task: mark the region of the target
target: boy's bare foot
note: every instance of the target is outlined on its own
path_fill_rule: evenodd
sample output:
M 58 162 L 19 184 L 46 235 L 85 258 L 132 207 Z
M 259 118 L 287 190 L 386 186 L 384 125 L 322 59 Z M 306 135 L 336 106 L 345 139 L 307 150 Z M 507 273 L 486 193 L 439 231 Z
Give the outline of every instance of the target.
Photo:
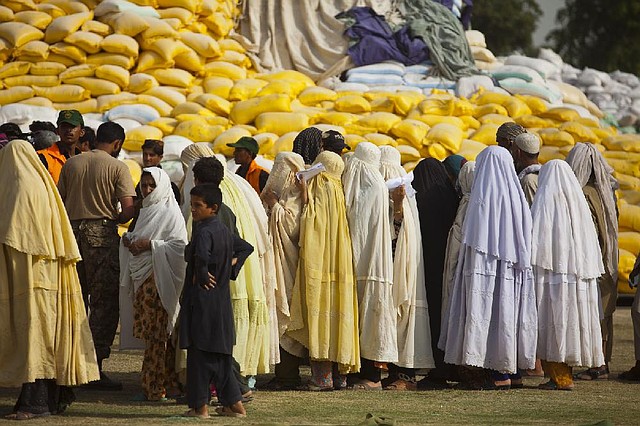
M 241 401 L 239 401 L 230 406 L 227 406 L 216 408 L 216 413 L 221 416 L 234 417 L 246 417 L 246 411 Z
M 184 413 L 183 416 L 186 417 L 195 417 L 203 419 L 207 419 L 210 418 L 207 405 L 206 404 L 196 409 L 191 409 Z

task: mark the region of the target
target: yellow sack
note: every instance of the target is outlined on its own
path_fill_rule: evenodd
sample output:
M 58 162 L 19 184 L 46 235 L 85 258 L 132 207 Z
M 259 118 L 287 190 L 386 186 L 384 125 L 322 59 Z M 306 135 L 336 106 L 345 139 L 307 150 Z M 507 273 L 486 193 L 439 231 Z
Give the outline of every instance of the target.
M 483 105 L 492 104 L 503 105 L 511 99 L 511 96 L 503 93 L 492 92 L 488 91 L 484 91 L 476 98 L 472 97 L 472 99 L 476 104 L 481 106 Z
M 201 6 L 202 0 L 156 0 L 159 7 L 164 8 L 177 7 L 185 9 L 193 14 L 199 13 Z
M 121 34 L 134 37 L 149 29 L 150 24 L 142 17 L 133 12 L 122 12 L 111 15 L 106 23 L 110 25 L 113 29 L 113 32 L 117 34 Z
M 23 86 L 22 87 L 18 86 L 19 87 L 13 87 L 6 89 L 0 90 L 0 105 L 5 105 L 19 102 L 26 99 L 32 98 L 34 95 L 34 91 L 31 87 Z
M 44 12 L 38 11 L 22 11 L 15 14 L 13 21 L 28 24 L 38 29 L 43 30 L 51 23 L 52 17 L 48 14 Z
M 10 62 L 0 67 L 0 79 L 4 79 L 9 77 L 18 76 L 24 75 L 28 73 L 32 65 L 30 62 L 17 61 L 15 62 Z
M 234 82 L 230 79 L 225 77 L 206 77 L 203 81 L 202 85 L 205 93 L 219 96 L 225 99 L 230 99 L 230 92 L 234 86 Z
M 586 117 L 581 117 L 583 116 L 579 117 L 575 120 L 574 121 L 588 127 L 592 129 L 600 128 L 600 124 L 598 120 L 592 118 Z
M 443 146 L 439 143 L 435 143 L 426 147 L 427 153 L 429 157 L 434 158 L 440 161 L 442 161 L 447 158 L 446 157 L 450 155 L 449 151 Z
M 175 107 L 180 104 L 186 102 L 186 96 L 178 91 L 168 87 L 158 86 L 160 87 L 155 87 L 145 92 L 143 94 L 154 96 L 160 99 L 173 107 Z
M 237 41 L 233 39 L 227 38 L 229 39 L 223 39 L 218 42 L 221 49 L 225 51 L 233 51 L 241 53 L 245 53 L 246 49 Z
M 463 132 L 459 127 L 446 123 L 439 123 L 432 127 L 427 134 L 427 140 L 429 144 L 439 144 L 451 152 L 456 152 L 460 149 L 464 136 Z M 438 158 L 435 155 L 434 158 Z
M 47 58 L 47 61 L 60 63 L 68 67 L 74 66 L 78 63 L 77 62 L 69 58 L 69 57 L 50 52 L 50 53 Z
M 268 84 L 265 80 L 257 79 L 242 79 L 235 82 L 228 95 L 228 99 L 232 101 L 243 101 L 247 100 L 256 96 L 260 90 Z
M 225 131 L 225 127 L 218 125 L 211 126 L 203 119 L 199 119 L 180 122 L 175 128 L 173 134 L 185 137 L 195 142 L 212 142 Z
M 256 79 L 257 78 L 265 80 L 269 82 L 283 80 L 294 81 L 307 87 L 315 86 L 314 82 L 311 78 L 300 72 L 291 70 L 286 70 L 267 74 L 260 74 L 256 75 Z
M 575 110 L 570 108 L 562 107 L 555 107 L 548 110 L 539 114 L 539 116 L 543 118 L 547 118 L 558 121 L 562 122 L 566 122 L 576 120 L 580 117 L 579 113 Z
M 553 121 L 548 119 L 538 117 L 534 115 L 528 114 L 529 115 L 524 115 L 516 117 L 515 120 L 516 123 L 526 128 L 553 128 L 558 125 Z
M 170 25 L 167 22 L 155 17 L 144 16 L 143 18 L 147 23 L 150 26 L 142 32 L 139 39 L 142 45 L 145 42 L 151 42 L 162 39 L 174 39 L 178 37 L 178 32 Z
M 200 57 L 192 48 L 186 47 L 187 50 L 182 53 L 174 57 L 176 67 L 201 75 L 203 74 L 205 65 L 204 58 Z
M 0 6 L 0 22 L 10 22 L 14 20 L 15 16 L 13 10 L 8 7 L 1 5 Z
M 64 42 L 68 43 L 81 49 L 88 53 L 93 54 L 98 53 L 101 48 L 101 44 L 103 41 L 103 37 L 99 35 L 90 32 L 82 31 L 78 31 L 73 33 L 66 37 L 65 36 Z
M 622 190 L 640 191 L 640 179 L 635 177 L 619 173 L 616 173 L 615 176 Z
M 382 146 L 387 145 L 396 147 L 398 144 L 395 139 L 387 135 L 379 133 L 370 133 L 363 135 L 367 140 L 377 146 Z
M 640 153 L 640 135 L 636 134 L 621 134 L 612 136 L 611 136 L 602 140 L 602 143 L 607 149 L 615 151 L 623 151 L 627 152 Z
M 49 52 L 49 45 L 41 41 L 35 40 L 27 43 L 15 49 L 13 54 L 15 58 L 22 57 L 28 57 L 32 58 L 34 62 L 43 61 L 47 59 Z
M 474 117 L 479 119 L 479 118 L 488 114 L 497 114 L 507 116 L 509 115 L 507 109 L 501 105 L 492 103 L 484 104 L 476 107 L 472 115 Z
M 405 116 L 413 109 L 419 105 L 425 98 L 424 94 L 416 92 L 404 91 L 406 92 L 399 92 L 395 94 L 391 97 L 394 103 L 396 113 L 400 115 Z
M 395 148 L 400 152 L 401 156 L 401 162 L 403 163 L 420 160 L 421 158 L 419 151 L 415 147 L 402 144 L 400 144 Z
M 156 127 L 148 125 L 143 125 L 127 132 L 126 133 L 125 140 L 122 146 L 123 149 L 128 151 L 141 152 L 143 143 L 147 139 L 153 139 L 160 140 L 164 137 L 162 131 Z
M 1 38 L 0 39 L 0 65 L 4 63 L 4 61 L 8 59 L 13 50 L 13 47 L 9 45 L 9 43 L 5 40 Z
M 146 94 L 139 94 L 137 98 L 138 102 L 148 105 L 152 107 L 157 110 L 162 117 L 167 117 L 171 115 L 173 108 L 170 104 L 159 98 L 158 97 Z
M 363 135 L 355 134 L 344 134 L 343 132 L 345 139 L 345 143 L 350 147 L 351 151 L 355 150 L 358 144 L 367 140 Z
M 444 116 L 453 115 L 455 107 L 456 98 L 454 96 L 447 94 L 434 94 L 429 96 L 423 101 L 418 106 L 422 114 L 437 115 Z
M 180 38 L 185 44 L 196 52 L 202 57 L 207 58 L 219 57 L 221 54 L 221 49 L 216 40 L 206 34 L 199 34 L 188 31 L 180 32 Z
M 506 115 L 498 114 L 487 114 L 478 118 L 479 122 L 482 124 L 492 123 L 500 125 L 506 122 L 514 122 L 514 120 Z
M 506 108 L 507 112 L 510 117 L 515 118 L 523 116 L 530 115 L 532 112 L 529 106 L 523 100 L 513 97 L 503 104 L 503 107 Z
M 618 173 L 633 176 L 640 179 L 640 161 L 633 161 L 629 159 L 624 159 L 606 158 L 608 164 Z
M 640 233 L 640 206 L 633 205 L 627 204 L 621 204 L 619 211 L 619 225 L 626 228 L 633 230 Z
M 17 48 L 31 41 L 40 40 L 44 37 L 44 33 L 31 25 L 19 22 L 4 22 L 0 24 L 0 37 L 6 40 L 13 46 Z
M 464 129 L 465 127 L 463 120 L 458 117 L 452 116 L 423 115 L 422 115 L 418 114 L 409 114 L 408 118 L 412 119 L 416 119 L 425 123 L 431 127 L 441 123 L 444 123 L 452 125 L 461 129 Z
M 127 166 L 129 170 L 134 185 L 138 184 L 141 178 L 142 173 L 142 169 L 139 163 L 132 159 L 125 159 L 123 160 L 122 160 Z
M 55 54 L 68 58 L 76 63 L 84 63 L 87 61 L 87 57 L 86 52 L 79 48 L 70 44 L 62 42 L 54 44 L 50 46 L 50 51 Z
M 157 9 L 161 19 L 170 19 L 172 18 L 180 20 L 183 25 L 187 25 L 191 23 L 194 18 L 194 14 L 190 11 L 181 7 L 169 7 L 165 9 Z
M 107 95 L 118 94 L 121 90 L 118 84 L 105 80 L 99 78 L 85 77 L 77 77 L 79 78 L 67 79 L 66 83 L 73 85 L 78 85 L 83 87 L 91 93 L 91 95 L 95 97 L 103 95 Z
M 293 142 L 295 138 L 299 132 L 291 132 L 283 135 L 274 143 L 270 153 L 271 158 L 275 158 L 279 152 L 289 152 L 293 150 Z
M 48 0 L 46 1 L 62 9 L 67 15 L 71 15 L 76 13 L 87 12 L 89 11 L 89 7 L 84 3 L 79 1 L 75 2 L 71 2 L 67 0 Z M 88 3 L 93 6 L 96 3 Z
M 228 147 L 227 144 L 237 142 L 241 137 L 246 136 L 251 136 L 251 132 L 246 129 L 241 127 L 235 126 L 225 131 L 218 136 L 215 140 L 213 144 L 213 149 L 214 153 L 218 154 L 222 154 L 228 157 L 232 157 L 234 149 L 233 147 Z
M 275 143 L 279 138 L 279 136 L 275 134 L 271 133 L 260 133 L 262 134 L 257 134 L 252 137 L 258 142 L 259 148 L 259 154 L 264 156 L 265 155 L 270 156 L 271 151 Z
M 322 87 L 308 87 L 301 92 L 297 99 L 302 103 L 309 106 L 314 106 L 322 102 L 327 101 L 334 101 L 338 98 L 338 94 L 332 90 Z
M 341 112 L 327 112 L 322 114 L 318 118 L 318 122 L 337 126 L 342 126 L 353 123 L 357 122 L 360 118 L 358 115 L 349 113 Z
M 20 76 L 10 77 L 5 78 L 3 82 L 5 86 L 9 88 L 19 86 L 34 86 L 50 87 L 55 86 L 59 84 L 59 80 L 58 76 L 46 75 L 47 76 L 29 75 Z
M 141 41 L 141 47 L 147 51 L 157 53 L 164 61 L 168 62 L 174 60 L 178 55 L 189 52 L 189 48 L 181 41 L 170 38 L 161 38 L 157 39 L 152 39 L 149 41 Z
M 231 79 L 235 81 L 245 79 L 247 78 L 247 73 L 245 69 L 236 65 L 220 61 L 213 61 L 206 64 L 204 68 L 204 72 L 207 77 L 214 76 L 222 77 L 226 77 Z
M 93 54 L 88 56 L 86 62 L 97 66 L 102 65 L 116 65 L 129 70 L 135 65 L 135 60 L 131 57 L 125 55 L 102 52 L 101 53 Z
M 463 139 L 460 149 L 457 154 L 462 156 L 469 161 L 475 161 L 478 154 L 488 146 L 481 142 L 476 142 L 478 141 L 467 139 Z
M 193 75 L 186 71 L 179 69 L 155 69 L 151 73 L 161 85 L 165 85 L 186 88 L 191 87 L 195 79 Z
M 418 149 L 422 147 L 429 129 L 428 125 L 419 120 L 405 119 L 395 125 L 391 131 L 394 136 L 407 140 L 410 144 Z
M 121 54 L 135 58 L 138 58 L 139 47 L 138 42 L 133 37 L 121 34 L 113 34 L 104 38 L 101 44 L 102 49 L 107 52 Z
M 94 98 L 78 102 L 73 102 L 53 103 L 53 108 L 57 110 L 69 110 L 74 109 L 78 111 L 82 114 L 94 113 L 98 112 L 98 101 Z
M 58 18 L 58 17 L 67 15 L 67 14 L 64 10 L 57 6 L 49 3 L 40 3 L 36 5 L 36 10 L 39 11 L 49 14 L 53 19 Z
M 361 126 L 357 124 L 345 124 L 344 129 L 346 133 L 351 134 L 359 135 L 363 136 L 367 134 L 375 133 L 377 131 L 374 128 Z
M 556 159 L 565 160 L 565 155 L 560 152 L 560 148 L 555 146 L 542 146 L 540 149 L 539 158 L 540 163 L 545 163 L 551 160 Z
M 32 64 L 30 71 L 31 75 L 59 75 L 68 68 L 64 65 L 56 62 L 50 62 L 42 61 L 44 62 L 39 62 Z
M 208 125 L 213 126 L 219 125 L 228 128 L 230 123 L 228 119 L 226 118 L 213 115 L 204 115 L 195 113 L 183 113 L 185 114 L 180 114 L 175 117 L 179 122 L 204 119 Z M 256 130 L 253 126 L 248 126 L 244 125 L 235 127 L 242 127 L 249 131 L 253 134 Z
M 27 99 L 17 102 L 19 103 L 28 105 L 45 107 L 52 108 L 54 104 L 49 99 L 42 97 L 35 97 Z
M 164 69 L 173 68 L 176 63 L 172 60 L 167 60 L 162 57 L 158 54 L 154 52 L 148 51 L 144 51 L 140 53 L 136 69 L 136 73 L 141 73 L 156 69 Z
M 376 128 L 377 132 L 384 133 L 388 133 L 395 126 L 403 120 L 396 115 L 388 112 L 375 112 L 361 118 L 356 124 L 366 127 Z
M 93 19 L 93 11 L 76 13 L 73 14 L 59 17 L 53 20 L 44 33 L 44 41 L 50 44 L 62 41 L 71 34 L 79 30 L 80 28 L 85 22 Z
M 559 147 L 563 147 L 569 145 L 575 145 L 575 141 L 572 135 L 568 132 L 553 128 L 548 128 L 546 129 L 540 129 L 538 132 L 544 146 L 545 145 Z
M 251 63 L 250 59 L 243 53 L 232 51 L 224 51 L 220 57 L 220 60 L 237 65 L 243 67 L 250 67 Z
M 178 120 L 168 117 L 161 117 L 146 124 L 159 128 L 162 131 L 164 136 L 167 136 L 173 134 L 176 127 L 178 123 Z
M 528 105 L 532 112 L 532 114 L 537 115 L 547 111 L 549 105 L 545 101 L 540 98 L 536 96 L 528 95 L 522 95 L 518 94 L 513 96 L 523 101 Z
M 478 130 L 471 134 L 469 139 L 479 142 L 483 143 L 485 145 L 497 145 L 496 136 L 497 130 L 499 125 L 492 123 L 482 124 Z
M 183 114 L 193 114 L 202 116 L 209 115 L 213 115 L 213 113 L 208 110 L 204 107 L 199 104 L 192 102 L 186 101 L 175 106 L 170 115 L 175 118 Z
M 225 99 L 219 96 L 212 94 L 202 94 L 197 96 L 194 100 L 197 103 L 217 114 L 227 117 L 231 110 L 231 103 Z
M 33 88 L 35 95 L 47 98 L 54 102 L 79 102 L 89 98 L 91 93 L 83 87 L 78 85 L 68 84 L 62 84 L 54 87 L 42 87 L 34 86 Z
M 128 90 L 133 93 L 142 93 L 155 87 L 159 87 L 159 84 L 155 77 L 152 75 L 144 73 L 137 73 L 131 75 L 129 81 Z
M 288 96 L 292 99 L 296 98 L 300 92 L 305 89 L 305 85 L 295 81 L 283 80 L 277 80 L 275 81 L 271 81 L 258 92 L 257 96 L 264 96 L 274 94 L 283 94 Z
M 404 162 L 403 167 L 407 173 L 409 173 L 414 170 L 417 165 L 420 162 L 418 161 L 411 161 L 406 163 L 405 164 Z
M 620 203 L 626 202 L 626 203 L 634 205 L 640 205 L 640 192 L 629 190 L 622 190 L 618 192 L 619 194 L 618 199 Z
M 111 27 L 104 23 L 97 21 L 93 20 L 89 20 L 84 23 L 81 27 L 81 31 L 91 33 L 104 37 L 112 33 Z
M 628 285 L 629 281 L 629 276 L 632 271 L 635 264 L 636 258 L 634 254 L 620 247 L 619 252 L 619 258 L 618 269 L 619 275 L 618 286 L 623 285 L 625 289 L 629 289 Z
M 595 134 L 590 128 L 579 123 L 574 121 L 570 121 L 562 124 L 559 128 L 561 131 L 565 131 L 573 136 L 573 139 L 577 142 L 582 142 L 599 143 L 599 138 Z
M 309 126 L 309 117 L 302 113 L 290 112 L 264 112 L 257 116 L 255 120 L 255 123 L 259 133 L 274 133 L 280 136 L 290 132 L 298 132 Z
M 359 114 L 369 112 L 371 111 L 371 106 L 369 102 L 362 96 L 358 95 L 348 95 L 339 98 L 335 102 L 334 107 L 336 111 L 341 112 L 345 112 Z
M 95 73 L 96 66 L 89 64 L 82 64 L 67 68 L 65 71 L 64 71 L 59 74 L 61 81 L 65 82 L 69 79 L 81 77 L 94 77 Z
M 129 71 L 121 67 L 113 65 L 102 65 L 97 67 L 95 71 L 95 76 L 98 78 L 110 81 L 117 84 L 122 89 L 128 88 L 130 81 L 130 76 Z
M 604 118 L 604 114 L 599 108 L 596 104 L 589 100 L 587 103 L 587 108 L 592 115 L 600 119 Z
M 227 18 L 223 13 L 219 12 L 215 12 L 201 20 L 213 34 L 220 38 L 223 38 L 227 36 L 233 27 L 233 20 Z
M 291 112 L 291 102 L 289 97 L 285 95 L 269 95 L 263 97 L 250 99 L 245 101 L 241 101 L 235 104 L 232 109 L 230 115 L 230 119 L 237 124 L 248 124 L 254 121 L 256 117 L 264 112 Z
M 476 130 L 480 128 L 481 124 L 477 119 L 469 115 L 463 115 L 459 117 L 462 120 L 463 124 L 463 129 L 471 129 Z
M 393 113 L 395 109 L 395 105 L 392 99 L 386 98 L 377 98 L 370 101 L 371 109 L 372 112 L 376 112 Z

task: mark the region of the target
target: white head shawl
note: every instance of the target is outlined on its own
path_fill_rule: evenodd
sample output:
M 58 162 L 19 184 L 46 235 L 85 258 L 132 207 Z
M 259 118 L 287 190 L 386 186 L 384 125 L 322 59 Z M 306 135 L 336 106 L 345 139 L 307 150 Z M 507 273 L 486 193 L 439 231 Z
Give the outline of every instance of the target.
M 184 178 L 182 186 L 182 198 L 183 202 L 182 207 L 182 212 L 185 222 L 187 222 L 189 230 L 191 229 L 191 218 L 190 195 L 191 189 L 195 186 L 194 181 L 194 177 L 192 171 L 194 165 L 198 160 L 202 158 L 214 156 L 214 153 L 208 145 L 204 143 L 194 143 L 183 150 L 181 154 L 181 159 L 184 171 Z M 226 165 L 226 160 L 221 163 Z
M 284 189 L 290 184 L 296 182 L 291 180 L 298 171 L 304 170 L 304 161 L 300 155 L 292 152 L 282 152 L 277 154 L 272 168 L 264 188 L 262 192 L 272 191 L 280 198 Z M 302 169 L 300 166 L 300 161 L 302 161 Z M 292 176 L 292 169 L 294 174 Z
M 531 208 L 533 220 L 532 265 L 555 273 L 570 274 L 579 279 L 590 279 L 599 277 L 604 271 L 597 234 L 590 210 L 579 183 L 569 165 L 563 160 L 551 160 L 541 167 L 539 178 L 539 186 Z
M 184 260 L 184 250 L 187 240 L 185 223 L 172 191 L 170 178 L 165 171 L 157 167 L 144 168 L 144 172 L 150 173 L 156 184 L 154 191 L 145 198 L 134 231 L 127 233 L 128 240 L 135 241 L 141 239 L 151 239 L 151 250 L 135 256 L 121 243 L 120 252 L 120 284 L 133 296 L 140 285 L 153 273 L 159 296 L 163 306 L 169 315 L 168 332 L 173 330 L 179 311 L 179 299 L 182 289 L 186 268 L 186 264 Z
M 489 146 L 477 156 L 474 180 L 463 229 L 463 244 L 477 251 L 515 264 L 518 269 L 530 268 L 530 257 L 532 225 L 531 212 L 513 166 L 513 160 L 507 149 L 497 146 Z
M 618 223 L 614 190 L 618 186 L 617 182 L 613 176 L 613 169 L 606 161 L 598 150 L 593 144 L 587 143 L 577 143 L 567 156 L 566 160 L 573 170 L 582 188 L 587 184 L 593 175 L 595 179 L 595 187 L 602 201 L 606 225 L 607 253 L 603 253 L 606 271 L 616 280 L 618 264 Z

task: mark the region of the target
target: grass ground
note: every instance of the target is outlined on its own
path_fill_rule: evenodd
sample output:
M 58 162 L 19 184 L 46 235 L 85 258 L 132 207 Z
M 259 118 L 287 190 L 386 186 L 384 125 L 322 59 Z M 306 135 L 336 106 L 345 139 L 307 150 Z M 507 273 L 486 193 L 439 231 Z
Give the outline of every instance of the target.
M 542 379 L 526 379 L 525 389 L 499 392 L 491 391 L 464 391 L 452 390 L 417 392 L 363 392 L 347 391 L 326 393 L 280 392 L 256 392 L 254 401 L 247 405 L 248 418 L 242 419 L 214 418 L 207 420 L 185 419 L 178 416 L 187 408 L 173 403 L 142 403 L 129 401 L 133 395 L 140 392 L 139 376 L 142 360 L 141 353 L 134 351 L 121 352 L 115 351 L 104 367 L 113 378 L 124 382 L 123 392 L 101 392 L 82 389 L 76 391 L 78 399 L 64 415 L 34 420 L 33 424 L 79 425 L 94 424 L 167 424 L 184 423 L 242 425 L 355 425 L 363 421 L 367 413 L 395 419 L 399 425 L 423 424 L 549 424 L 590 425 L 606 420 L 618 425 L 639 424 L 638 397 L 640 384 L 620 382 L 616 380 L 592 382 L 578 382 L 574 392 L 540 391 L 534 388 Z M 615 345 L 611 369 L 614 376 L 632 366 L 634 362 L 632 335 L 629 307 L 623 307 L 615 313 Z M 10 413 L 18 393 L 18 389 L 0 389 L 0 414 Z M 259 382 L 269 378 L 261 377 Z

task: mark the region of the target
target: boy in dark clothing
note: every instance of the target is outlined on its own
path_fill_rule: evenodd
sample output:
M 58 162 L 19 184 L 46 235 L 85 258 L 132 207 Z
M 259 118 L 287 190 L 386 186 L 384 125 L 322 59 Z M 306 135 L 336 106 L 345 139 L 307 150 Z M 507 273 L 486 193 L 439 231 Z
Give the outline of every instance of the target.
M 186 248 L 187 271 L 183 294 L 180 324 L 180 347 L 187 350 L 187 398 L 190 409 L 184 416 L 207 418 L 210 395 L 209 384 L 214 382 L 222 407 L 215 410 L 219 415 L 242 417 L 246 416 L 239 387 L 232 370 L 232 352 L 235 341 L 234 323 L 229 285 L 229 281 L 236 278 L 247 257 L 253 252 L 253 247 L 228 229 L 216 216 L 222 201 L 221 190 L 214 185 L 204 184 L 191 189 L 191 207 L 193 220 L 199 224 L 194 230 L 191 243 Z

